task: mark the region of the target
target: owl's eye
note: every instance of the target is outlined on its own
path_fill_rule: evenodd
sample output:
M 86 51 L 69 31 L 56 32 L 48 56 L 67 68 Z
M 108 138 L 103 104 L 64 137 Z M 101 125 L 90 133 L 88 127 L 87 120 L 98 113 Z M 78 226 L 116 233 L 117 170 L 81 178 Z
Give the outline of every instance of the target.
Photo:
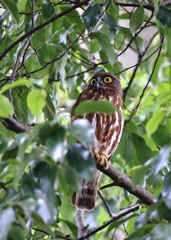
M 96 79 L 92 79 L 90 83 L 92 85 L 94 85 L 96 81 Z
M 109 83 L 113 81 L 112 80 L 110 77 L 105 77 L 104 80 L 105 83 Z

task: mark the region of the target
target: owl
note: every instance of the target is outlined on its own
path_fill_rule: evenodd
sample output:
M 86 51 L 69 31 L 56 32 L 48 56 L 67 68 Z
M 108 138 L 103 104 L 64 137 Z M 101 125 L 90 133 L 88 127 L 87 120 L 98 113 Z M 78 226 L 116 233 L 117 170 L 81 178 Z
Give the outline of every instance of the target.
M 121 87 L 120 82 L 113 74 L 105 72 L 101 72 L 95 74 L 90 81 L 88 86 L 79 96 L 72 108 L 71 114 L 72 120 L 83 118 L 88 119 L 94 128 L 95 129 L 93 143 L 91 151 L 94 157 L 95 161 L 104 166 L 104 169 L 108 169 L 108 163 L 110 159 L 114 153 L 117 147 L 121 137 L 124 123 L 123 111 L 122 98 L 122 91 Z M 94 209 L 95 205 L 98 188 L 97 184 L 100 176 L 100 171 L 96 170 L 94 174 L 94 182 L 92 183 L 82 179 L 82 184 L 81 194 L 74 192 L 71 199 L 71 204 L 82 210 L 90 211 Z M 95 101 L 102 100 L 107 100 L 113 104 L 116 110 L 112 113 L 108 114 L 96 112 L 82 115 L 83 116 L 74 116 L 74 111 L 77 106 L 82 102 L 87 100 L 91 100 Z

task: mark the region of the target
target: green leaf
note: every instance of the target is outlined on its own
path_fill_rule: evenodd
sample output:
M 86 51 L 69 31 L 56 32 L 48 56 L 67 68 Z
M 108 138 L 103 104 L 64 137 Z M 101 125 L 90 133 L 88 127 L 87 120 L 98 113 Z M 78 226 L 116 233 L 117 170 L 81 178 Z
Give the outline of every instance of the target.
M 0 224 L 1 228 L 0 235 L 0 239 L 4 240 L 7 239 L 8 232 L 11 226 L 15 219 L 15 212 L 13 208 L 9 207 L 7 208 L 3 211 L 1 212 L 0 217 Z
M 81 180 L 77 173 L 76 172 L 73 168 L 69 166 L 68 162 L 66 163 L 64 162 L 62 170 L 63 170 L 63 175 L 66 181 L 72 190 L 77 191 L 77 192 L 80 191 L 81 187 Z
M 147 224 L 143 226 L 134 231 L 130 236 L 129 234 L 129 238 L 128 236 L 125 240 L 140 240 L 140 237 L 145 235 L 146 232 L 151 230 L 156 225 L 152 224 L 148 224 L 147 226 Z
M 69 146 L 68 153 L 66 154 L 67 160 L 70 166 L 75 169 L 75 170 L 79 176 L 83 179 L 90 181 L 92 180 L 95 170 L 96 169 L 95 166 L 93 158 L 89 150 L 88 151 L 85 147 L 78 143 L 76 143 Z
M 86 100 L 88 101 L 85 101 L 79 104 L 79 106 L 77 106 L 74 112 L 77 115 L 79 115 L 87 113 L 94 113 L 96 112 L 110 114 L 114 112 L 116 110 L 112 103 L 106 100 L 102 100 L 98 101 Z
M 171 172 L 169 172 L 166 177 L 164 183 L 164 187 L 162 192 L 162 196 L 165 203 L 167 207 L 171 209 L 171 183 L 170 185 L 171 181 Z
M 121 154 L 121 155 L 126 162 L 128 162 L 132 157 L 134 153 L 133 139 L 132 134 L 132 133 L 128 127 L 126 126 L 123 131 L 121 139 L 118 147 L 115 153 L 116 156 L 118 153 Z
M 27 97 L 27 104 L 29 109 L 30 109 L 34 116 L 38 117 L 41 113 L 42 110 L 45 106 L 46 91 L 42 89 L 39 89 L 35 90 L 31 92 L 30 91 Z
M 91 36 L 95 38 L 97 38 L 97 39 L 99 42 L 101 46 L 103 51 L 107 56 L 110 64 L 113 66 L 113 64 L 117 61 L 117 57 L 118 58 L 116 53 L 115 53 L 113 45 L 110 43 L 108 37 L 103 33 L 97 32 L 99 33 L 92 33 Z
M 66 222 L 66 224 L 71 231 L 75 238 L 77 238 L 77 229 L 76 225 L 75 225 L 71 222 L 67 220 L 62 220 L 65 224 Z
M 15 19 L 16 23 L 19 23 L 19 12 L 17 7 L 12 1 L 8 0 L 1 0 L 1 2 L 5 9 L 10 12 L 10 13 L 13 17 Z
M 39 47 L 45 43 L 46 41 L 46 27 L 45 27 L 43 28 L 42 28 L 34 33 L 34 35 L 31 41 L 33 48 L 37 49 Z M 38 18 L 36 20 L 36 25 L 39 25 L 43 23 L 44 21 L 41 15 L 38 15 Z
M 141 6 L 140 5 L 132 15 L 130 21 L 130 29 L 133 35 L 139 28 L 140 28 L 143 22 L 144 16 L 144 9 L 142 5 Z
M 32 87 L 33 84 L 28 80 L 24 79 L 22 79 L 15 81 L 16 82 L 9 84 L 5 84 L 7 85 L 3 86 L 0 92 L 0 94 L 1 94 L 6 91 L 12 88 L 22 86 L 22 85 L 27 86 L 27 85 Z
M 130 219 L 138 215 L 134 214 L 130 216 L 126 218 L 118 220 L 112 223 L 111 223 L 106 232 L 105 235 L 107 238 L 108 233 L 112 231 L 114 231 L 112 230 L 123 224 Z
M 39 185 L 39 187 L 42 191 L 45 196 L 48 203 L 55 203 L 54 188 L 55 183 L 57 174 L 57 168 L 56 164 L 50 165 L 49 165 L 45 162 L 39 162 L 36 166 L 33 171 L 34 177 Z
M 140 136 L 134 133 L 133 134 L 134 150 L 135 150 L 138 161 L 142 164 L 143 164 L 149 159 L 150 159 L 152 152 L 151 154 L 151 150 L 147 145 L 144 139 Z
M 160 6 L 158 10 L 158 13 L 156 17 L 161 23 L 164 27 L 170 28 L 171 26 L 171 9 L 168 8 L 163 6 Z
M 148 185 L 152 188 L 158 189 L 162 189 L 163 184 L 163 180 L 164 176 L 161 174 L 160 173 L 156 174 L 152 171 L 154 170 L 151 170 L 149 174 L 147 176 L 146 181 Z
M 32 217 L 41 227 L 43 229 L 47 232 L 52 235 L 53 239 L 55 238 L 54 234 L 49 225 L 50 224 L 46 224 L 43 219 L 38 215 L 40 214 L 35 213 L 34 211 L 32 214 Z M 45 209 L 44 209 L 45 211 L 47 210 Z
M 155 237 L 156 240 L 162 240 L 160 239 L 166 240 L 170 240 L 171 236 L 171 224 L 164 224 L 160 223 L 152 229 L 152 232 Z
M 112 15 L 107 12 L 105 12 L 104 15 L 104 21 L 105 21 L 107 26 L 109 30 L 115 34 L 116 34 L 118 30 L 118 26 L 115 19 Z
M 166 128 L 165 126 L 164 128 L 164 126 L 160 124 L 158 128 L 155 132 L 155 133 L 152 134 L 152 137 L 156 144 L 159 146 L 164 147 L 162 146 L 167 145 L 170 141 L 170 140 L 169 134 Z
M 0 95 L 0 116 L 6 118 L 13 115 L 13 107 L 8 98 L 2 95 Z
M 142 185 L 144 181 L 145 177 L 146 174 L 150 167 L 149 165 L 145 166 L 142 166 L 137 170 L 136 171 L 133 175 L 132 178 L 132 182 L 134 186 L 137 185 Z
M 90 123 L 87 119 L 77 119 L 75 120 L 74 120 L 72 124 L 68 126 L 68 131 L 76 137 L 80 142 L 85 144 L 88 145 L 92 145 L 93 141 L 94 133 L 94 129 Z
M 93 29 L 98 21 L 100 17 L 100 4 L 91 4 L 86 10 L 84 13 L 83 19 L 84 23 L 85 26 L 88 31 L 94 30 Z
M 14 137 L 15 135 L 16 134 L 12 131 L 7 130 L 1 122 L 0 123 L 0 134 L 5 137 L 7 138 L 8 137 Z
M 169 58 L 171 57 L 171 29 L 170 28 L 165 30 L 165 35 L 164 33 L 165 39 L 164 37 L 165 41 L 165 56 Z
M 157 96 L 155 103 L 161 105 L 165 103 L 169 103 L 167 102 L 171 100 L 171 91 L 165 91 L 167 92 L 163 92 Z
M 55 10 L 52 4 L 50 2 L 48 3 L 43 3 L 42 8 L 42 14 L 44 19 L 47 20 L 49 19 L 54 15 L 55 11 Z
M 61 85 L 60 86 L 63 91 L 64 89 L 64 85 L 63 85 L 66 75 L 65 67 L 66 63 L 66 62 L 68 58 L 67 54 L 65 54 L 57 63 L 57 72 L 59 72 L 61 77 L 61 83 L 60 81 Z
M 67 150 L 66 151 L 65 136 L 66 132 L 65 128 L 61 127 L 60 126 L 57 130 L 50 133 L 46 141 L 47 146 L 50 154 L 51 156 L 54 160 L 63 161 L 64 155 L 65 155 Z
M 46 44 L 43 44 L 37 51 L 40 58 L 39 61 L 42 66 L 43 66 L 46 64 L 44 63 L 49 61 L 49 54 L 48 49 Z
M 148 122 L 147 122 L 146 126 L 147 134 L 150 138 L 151 134 L 152 134 L 156 131 L 159 125 L 165 116 L 166 115 L 166 111 L 165 110 L 161 110 L 156 112 L 155 112 Z

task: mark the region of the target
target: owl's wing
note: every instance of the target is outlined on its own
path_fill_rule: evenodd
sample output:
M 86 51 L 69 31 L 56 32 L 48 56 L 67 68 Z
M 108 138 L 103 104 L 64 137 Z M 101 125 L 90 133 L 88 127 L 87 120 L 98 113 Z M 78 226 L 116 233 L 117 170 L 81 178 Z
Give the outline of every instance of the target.
M 82 184 L 81 194 L 74 192 L 71 199 L 71 204 L 81 210 L 83 210 L 90 211 L 94 209 L 96 200 L 97 194 L 98 189 L 97 184 L 100 177 L 100 171 L 96 170 L 95 174 L 94 175 L 94 183 L 93 183 L 83 180 L 82 180 L 81 186 Z M 78 116 L 74 115 L 74 111 L 77 106 L 82 102 L 86 100 L 91 100 L 92 98 L 92 94 L 90 90 L 89 89 L 85 89 L 80 95 L 75 103 L 72 108 L 71 115 L 71 120 L 72 122 L 77 119 L 84 118 L 88 119 L 92 124 L 93 116 L 93 114 L 88 114 L 80 115 Z

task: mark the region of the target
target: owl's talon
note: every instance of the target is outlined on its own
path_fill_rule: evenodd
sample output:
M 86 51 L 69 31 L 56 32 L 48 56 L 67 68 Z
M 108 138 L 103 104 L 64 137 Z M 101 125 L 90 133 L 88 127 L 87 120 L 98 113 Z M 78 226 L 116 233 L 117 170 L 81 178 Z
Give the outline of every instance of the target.
M 98 164 L 103 165 L 104 165 L 104 169 L 107 170 L 109 167 L 108 159 L 103 155 L 96 154 L 95 156 L 99 155 L 98 156 L 98 161 L 97 159 Z

